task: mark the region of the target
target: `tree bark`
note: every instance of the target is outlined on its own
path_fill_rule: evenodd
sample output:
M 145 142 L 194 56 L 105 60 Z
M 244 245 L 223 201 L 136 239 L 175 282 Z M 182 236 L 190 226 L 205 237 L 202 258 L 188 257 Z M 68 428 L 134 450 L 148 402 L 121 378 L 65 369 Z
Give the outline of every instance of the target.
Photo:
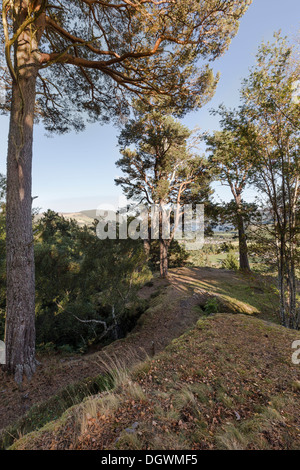
M 149 239 L 144 239 L 143 241 L 144 251 L 146 256 L 146 260 L 148 261 L 150 257 L 150 252 L 151 248 L 150 241 Z
M 278 269 L 278 284 L 279 288 L 280 304 L 280 317 L 281 323 L 283 326 L 287 326 L 286 323 L 286 318 L 285 297 L 285 290 L 284 279 L 285 271 L 284 267 L 285 263 L 284 258 L 284 243 L 285 243 L 283 238 L 281 235 L 280 240 L 279 252 Z
M 241 270 L 246 272 L 250 272 L 251 270 L 248 257 L 248 250 L 246 233 L 245 232 L 244 221 L 242 213 L 242 204 L 241 193 L 232 189 L 232 192 L 234 196 L 237 209 L 237 223 L 239 239 L 239 265 Z
M 150 258 L 151 248 L 151 225 L 148 229 L 148 238 L 143 240 L 144 251 L 145 253 L 147 262 L 148 262 Z
M 169 244 L 168 240 L 160 239 L 160 275 L 162 278 L 166 278 L 168 274 L 168 252 Z
M 248 255 L 248 251 L 247 240 L 244 226 L 244 222 L 243 218 L 241 214 L 238 214 L 238 223 L 239 245 L 239 259 L 240 269 L 244 271 L 250 272 L 251 270 Z
M 163 219 L 164 201 L 162 199 L 159 203 L 160 207 L 159 214 L 159 237 L 160 259 L 160 274 L 161 278 L 166 278 L 168 274 L 168 250 L 170 241 L 169 240 L 164 238 L 163 235 L 164 235 L 163 224 L 164 220 Z
M 28 28 L 19 37 L 14 49 L 14 67 L 16 75 L 12 87 L 12 98 L 8 144 L 7 167 L 7 200 L 6 223 L 7 277 L 7 300 L 5 337 L 6 349 L 6 366 L 8 371 L 14 374 L 17 383 L 22 383 L 24 374 L 30 379 L 36 368 L 35 353 L 35 288 L 34 255 L 32 220 L 32 156 L 33 134 L 34 111 L 36 95 L 36 81 L 38 70 L 38 61 L 36 56 L 37 46 L 37 35 L 33 34 L 32 29 Z M 20 10 L 19 16 L 15 20 L 15 27 L 22 23 L 27 12 Z

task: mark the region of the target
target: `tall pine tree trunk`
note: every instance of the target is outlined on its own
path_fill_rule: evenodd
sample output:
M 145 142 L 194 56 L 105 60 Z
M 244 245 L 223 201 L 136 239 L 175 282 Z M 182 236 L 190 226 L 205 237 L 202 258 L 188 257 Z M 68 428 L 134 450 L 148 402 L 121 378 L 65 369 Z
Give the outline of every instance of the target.
M 7 369 L 15 375 L 16 382 L 22 383 L 24 373 L 29 379 L 34 372 L 36 364 L 35 357 L 35 289 L 34 256 L 32 221 L 32 156 L 34 111 L 36 95 L 36 81 L 38 69 L 37 48 L 38 35 L 34 33 L 34 29 L 33 25 L 22 33 L 15 44 L 14 68 L 16 76 L 13 81 L 7 162 L 7 206 L 6 217 L 7 283 L 7 301 L 5 338 L 6 348 L 6 361 Z M 25 8 L 21 7 L 15 20 L 15 29 L 24 22 L 27 14 L 26 2 L 20 2 Z
M 160 199 L 159 206 L 159 238 L 160 260 L 160 274 L 161 278 L 166 278 L 168 274 L 168 256 L 169 240 L 164 238 L 164 230 L 163 223 L 165 222 L 163 216 L 164 205 L 164 201 Z
M 160 239 L 160 275 L 162 278 L 166 278 L 168 274 L 168 252 L 169 244 L 168 240 Z
M 151 225 L 148 229 L 148 238 L 143 240 L 144 251 L 146 256 L 146 261 L 148 262 L 150 258 L 151 248 Z
M 35 291 L 34 268 L 33 236 L 32 229 L 32 205 L 31 182 L 33 126 L 33 116 L 35 100 L 35 76 L 25 79 L 20 79 L 19 83 L 24 97 L 21 97 L 19 86 L 14 82 L 13 89 L 7 160 L 7 203 L 6 218 L 7 282 L 6 341 L 6 356 L 7 366 L 10 371 L 15 373 L 17 382 L 21 382 L 24 371 L 29 378 L 35 369 Z

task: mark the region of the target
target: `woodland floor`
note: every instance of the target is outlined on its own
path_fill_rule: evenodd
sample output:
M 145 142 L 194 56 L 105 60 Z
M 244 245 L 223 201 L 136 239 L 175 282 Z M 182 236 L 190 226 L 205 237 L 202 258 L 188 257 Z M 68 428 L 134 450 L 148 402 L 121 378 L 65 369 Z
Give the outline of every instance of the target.
M 146 358 L 164 350 L 166 346 L 196 324 L 202 313 L 200 309 L 211 296 L 218 298 L 224 312 L 243 313 L 263 319 L 266 326 L 276 320 L 273 313 L 274 294 L 271 289 L 253 276 L 245 276 L 233 272 L 208 268 L 181 268 L 170 271 L 168 281 L 153 279 L 153 285 L 142 288 L 140 295 L 145 298 L 151 298 L 151 306 L 143 315 L 134 330 L 125 338 L 115 342 L 93 354 L 63 358 L 59 356 L 44 356 L 39 358 L 42 364 L 31 382 L 24 384 L 21 391 L 9 376 L 0 370 L 0 429 L 12 424 L 28 411 L 34 405 L 44 401 L 55 395 L 68 385 L 89 377 L 94 377 L 113 367 L 131 367 Z M 224 340 L 227 345 L 234 339 L 236 343 L 233 350 L 227 351 L 227 362 L 234 362 L 239 357 L 239 348 L 243 347 L 243 339 L 241 335 L 245 330 L 246 326 L 239 332 L 240 327 L 237 320 L 240 316 L 234 317 L 228 315 L 217 321 L 215 331 L 219 338 L 224 331 Z M 272 351 L 266 351 L 268 361 L 272 363 L 271 374 L 268 380 L 275 379 L 268 396 L 279 393 L 278 381 L 275 364 L 278 357 L 278 348 L 282 346 L 279 339 L 276 346 L 275 336 L 272 340 Z M 251 331 L 251 343 L 247 342 L 247 354 L 255 355 L 255 351 L 261 347 L 265 350 L 266 345 L 257 343 L 268 343 L 268 334 L 258 333 L 256 341 L 254 331 Z M 294 333 L 287 331 L 283 347 L 287 356 L 291 353 L 291 339 Z M 247 406 L 235 413 L 231 408 L 228 413 L 239 421 L 244 413 L 249 413 Z M 218 366 L 214 363 L 212 354 L 208 353 L 207 361 L 208 375 Z M 223 404 L 219 410 L 214 407 L 216 415 L 208 418 L 218 424 Z M 115 437 L 115 433 L 104 438 L 105 446 L 109 446 Z M 207 439 L 202 441 L 205 448 L 212 448 L 209 432 Z M 297 383 L 296 370 L 286 380 L 289 384 L 293 381 Z M 81 448 L 95 447 L 89 440 L 80 444 Z M 146 406 L 141 406 L 141 420 L 149 411 Z M 253 388 L 250 375 L 245 381 L 249 390 Z M 144 386 L 145 379 L 148 384 L 153 380 L 147 375 L 140 384 Z M 172 380 L 168 375 L 167 368 L 163 368 L 167 382 Z M 132 419 L 131 410 L 125 420 L 125 424 Z M 188 426 L 183 419 L 179 419 L 179 426 Z M 70 441 L 64 448 L 72 448 Z M 274 325 L 274 329 L 284 330 Z M 156 416 L 151 421 L 158 422 Z M 280 374 L 285 374 L 281 369 Z M 195 379 L 191 379 L 192 385 Z
M 28 411 L 32 405 L 41 402 L 54 395 L 61 389 L 71 383 L 79 381 L 87 377 L 94 377 L 103 371 L 102 361 L 107 361 L 107 356 L 112 355 L 120 358 L 129 366 L 134 362 L 142 359 L 152 353 L 154 341 L 155 352 L 159 352 L 174 338 L 178 336 L 195 323 L 199 315 L 190 308 L 190 304 L 184 305 L 177 304 L 177 299 L 187 294 L 187 286 L 179 287 L 182 270 L 176 270 L 171 276 L 169 282 L 158 278 L 153 280 L 153 285 L 142 289 L 140 295 L 146 299 L 169 285 L 170 292 L 168 296 L 175 305 L 175 309 L 160 308 L 152 315 L 142 325 L 138 325 L 135 329 L 127 338 L 115 342 L 95 353 L 82 356 L 63 357 L 55 355 L 45 355 L 37 358 L 41 363 L 32 381 L 24 383 L 21 389 L 15 384 L 14 380 L 0 369 L 0 431 Z M 191 270 L 192 275 L 191 282 L 194 276 L 198 277 L 207 270 L 195 271 Z M 219 271 L 218 275 L 225 274 Z M 194 303 L 198 303 L 195 298 Z

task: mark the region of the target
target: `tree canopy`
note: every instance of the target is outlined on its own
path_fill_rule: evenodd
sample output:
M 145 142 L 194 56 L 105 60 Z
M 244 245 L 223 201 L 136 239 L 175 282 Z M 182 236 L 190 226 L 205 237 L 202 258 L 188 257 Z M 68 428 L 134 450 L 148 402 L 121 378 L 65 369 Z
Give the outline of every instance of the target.
M 82 130 L 86 119 L 105 122 L 123 117 L 129 113 L 129 103 L 133 97 L 149 102 L 156 97 L 163 97 L 160 106 L 172 109 L 174 114 L 181 115 L 205 103 L 213 94 L 217 80 L 208 64 L 225 52 L 238 29 L 239 20 L 252 0 L 53 0 L 3 0 L 0 39 L 4 42 L 7 72 L 2 79 L 6 82 L 8 91 L 4 110 L 10 110 L 10 126 L 8 144 L 7 169 L 6 242 L 7 250 L 7 305 L 6 328 L 6 367 L 15 373 L 16 381 L 22 382 L 24 371 L 29 378 L 35 370 L 35 292 L 33 239 L 31 215 L 32 195 L 32 156 L 34 119 L 42 119 L 47 130 L 65 132 L 72 128 Z
M 161 273 L 164 277 L 167 273 L 163 271 L 162 259 L 164 256 L 167 270 L 167 252 L 170 242 L 173 238 L 182 214 L 181 208 L 183 204 L 201 203 L 209 193 L 210 173 L 204 158 L 198 155 L 195 148 L 197 138 L 193 138 L 193 133 L 185 126 L 171 116 L 164 116 L 158 111 L 146 112 L 136 111 L 137 116 L 126 124 L 120 135 L 119 140 L 121 148 L 122 158 L 117 162 L 117 166 L 121 169 L 124 175 L 116 179 L 116 184 L 121 185 L 126 196 L 148 205 L 157 205 L 161 217 L 159 230 L 160 234 L 160 246 L 165 249 L 165 254 L 161 258 Z M 162 214 L 170 204 L 176 207 L 172 229 L 170 231 L 170 237 L 164 239 L 162 235 Z
M 299 167 L 300 109 L 295 93 L 300 78 L 299 71 L 299 65 L 292 60 L 294 47 L 288 43 L 286 39 L 276 32 L 274 43 L 263 43 L 259 49 L 257 56 L 257 63 L 243 84 L 242 93 L 244 107 L 249 121 L 255 128 L 255 138 L 252 142 L 252 149 L 255 153 L 255 165 L 254 182 L 269 209 L 272 225 L 269 234 L 274 243 L 278 269 L 278 276 L 280 295 L 280 315 L 282 324 L 295 328 L 299 328 L 299 311 L 296 298 L 296 268 L 299 258 L 298 246 L 300 229 L 299 222 L 300 169 Z
M 128 95 L 148 99 L 154 95 L 162 96 L 181 114 L 204 103 L 214 91 L 218 78 L 214 77 L 211 68 L 203 62 L 213 60 L 225 52 L 238 29 L 238 21 L 245 12 L 251 1 L 188 0 L 182 1 L 133 0 L 105 1 L 83 0 L 61 1 L 19 1 L 3 0 L 3 20 L 0 34 L 4 37 L 6 58 L 10 75 L 5 75 L 8 89 L 12 78 L 17 80 L 20 72 L 13 58 L 13 47 L 20 48 L 19 39 L 24 32 L 36 37 L 37 42 L 32 54 L 32 60 L 38 69 L 37 84 L 36 117 L 42 118 L 48 130 L 64 132 L 73 127 L 78 130 L 83 127 L 84 117 L 104 121 L 128 114 Z M 8 94 L 7 110 L 10 105 L 10 92 Z
M 233 201 L 223 207 L 223 218 L 230 217 L 232 224 L 238 228 L 239 236 L 239 248 L 240 268 L 246 271 L 250 271 L 250 266 L 248 258 L 248 254 L 247 237 L 245 231 L 245 220 L 253 214 L 254 207 L 245 203 L 242 198 L 246 187 L 251 183 L 251 177 L 253 173 L 253 160 L 254 152 L 250 144 L 253 139 L 253 126 L 248 122 L 243 114 L 243 110 L 238 110 L 231 111 L 222 106 L 217 111 L 213 111 L 214 114 L 219 114 L 221 118 L 220 123 L 221 127 L 221 131 L 216 131 L 211 135 L 206 134 L 204 138 L 206 142 L 209 155 L 209 161 L 213 168 L 216 176 L 221 184 L 229 186 L 233 197 Z

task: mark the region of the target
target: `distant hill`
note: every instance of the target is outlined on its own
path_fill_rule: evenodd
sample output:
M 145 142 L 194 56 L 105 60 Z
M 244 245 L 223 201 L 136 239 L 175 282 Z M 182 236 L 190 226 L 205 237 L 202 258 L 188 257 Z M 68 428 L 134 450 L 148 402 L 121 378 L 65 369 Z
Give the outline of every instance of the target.
M 93 210 L 86 210 L 78 212 L 72 212 L 68 213 L 60 212 L 59 215 L 62 216 L 67 219 L 74 219 L 81 226 L 87 225 L 91 225 L 96 217 L 96 209 L 91 209 Z M 36 222 L 37 221 L 42 218 L 43 214 L 42 212 L 35 217 Z
M 82 226 L 87 225 L 91 225 L 96 217 L 96 209 L 94 210 L 87 210 L 78 212 L 66 213 L 60 213 L 60 215 L 61 215 L 67 219 L 72 219 L 76 220 L 79 225 Z
M 94 220 L 96 217 L 96 211 L 97 213 L 96 209 L 91 209 L 93 210 L 85 210 L 80 212 L 80 214 L 82 214 L 89 218 L 92 218 Z

